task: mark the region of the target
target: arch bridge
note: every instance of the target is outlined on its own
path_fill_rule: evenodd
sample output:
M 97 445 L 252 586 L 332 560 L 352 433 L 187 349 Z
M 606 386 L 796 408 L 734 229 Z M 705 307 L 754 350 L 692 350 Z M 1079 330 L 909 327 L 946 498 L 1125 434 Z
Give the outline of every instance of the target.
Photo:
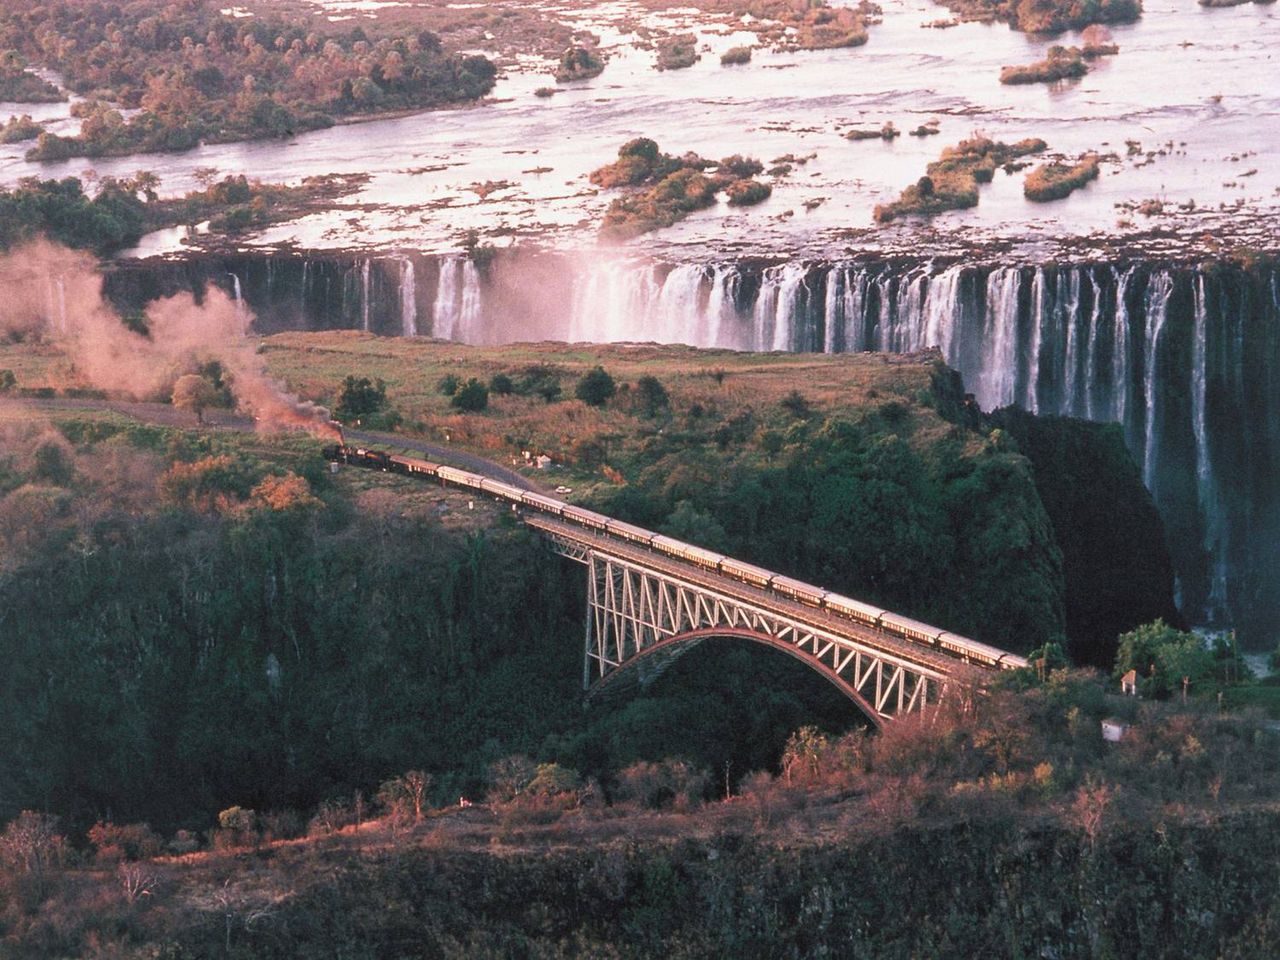
M 583 686 L 590 700 L 651 684 L 682 654 L 711 638 L 736 638 L 759 643 L 798 659 L 823 676 L 878 726 L 892 718 L 922 711 L 941 700 L 950 687 L 979 685 L 985 671 L 919 644 L 912 643 L 740 581 L 549 516 L 529 514 L 523 520 L 546 535 L 556 552 L 587 566 L 587 606 L 585 620 Z

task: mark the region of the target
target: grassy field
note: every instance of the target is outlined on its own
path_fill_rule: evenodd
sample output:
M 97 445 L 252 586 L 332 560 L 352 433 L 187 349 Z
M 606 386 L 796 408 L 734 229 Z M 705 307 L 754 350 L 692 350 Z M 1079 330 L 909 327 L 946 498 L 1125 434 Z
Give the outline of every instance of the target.
M 259 348 L 270 374 L 302 398 L 334 406 L 347 375 L 384 381 L 389 406 L 403 417 L 403 434 L 448 443 L 505 463 L 521 462 L 522 451 L 550 456 L 557 466 L 537 476 L 542 486 L 571 485 L 582 496 L 596 484 L 626 483 L 648 444 L 660 441 L 707 443 L 727 425 L 751 422 L 748 437 L 735 430 L 733 443 L 758 447 L 765 432 L 783 436 L 798 423 L 814 415 L 862 419 L 886 409 L 897 418 L 896 431 L 922 450 L 953 428 L 932 410 L 931 380 L 940 361 L 934 353 L 912 357 L 877 355 L 757 354 L 669 345 L 517 344 L 498 347 L 473 347 L 450 342 L 379 337 L 354 331 L 282 334 L 264 339 Z M 59 394 L 91 387 L 56 344 L 0 343 L 0 368 L 13 370 L 21 393 L 52 389 Z M 548 404 L 541 396 L 491 393 L 486 411 L 461 413 L 439 387 L 445 377 L 475 378 L 486 384 L 502 373 L 517 382 L 535 376 L 560 383 L 560 398 Z M 602 407 L 591 406 L 573 396 L 580 377 L 600 365 L 614 378 L 619 393 Z M 646 410 L 635 385 L 646 376 L 656 378 L 670 398 L 667 407 Z M 175 424 L 191 415 L 174 411 Z
M 546 478 L 581 488 L 584 483 L 625 482 L 629 462 L 652 441 L 682 437 L 702 442 L 724 425 L 747 418 L 754 422 L 752 440 L 769 431 L 783 433 L 796 422 L 795 393 L 812 413 L 860 418 L 889 407 L 902 415 L 901 434 L 925 447 L 951 428 L 928 405 L 937 356 L 891 357 L 882 355 L 754 354 L 671 345 L 518 344 L 500 347 L 472 347 L 446 342 L 377 337 L 355 332 L 281 334 L 264 340 L 262 348 L 269 370 L 305 398 L 334 404 L 343 378 L 350 375 L 384 380 L 390 405 L 405 417 L 405 432 L 455 444 L 507 463 L 525 450 L 550 456 L 561 468 Z M 480 413 L 461 413 L 438 388 L 447 375 L 487 383 L 502 373 L 517 381 L 533 373 L 560 379 L 562 399 L 548 404 L 540 396 L 491 395 L 488 408 Z M 580 376 L 600 365 L 617 381 L 618 394 L 603 407 L 593 407 L 573 397 Z M 651 416 L 639 399 L 635 385 L 644 376 L 656 377 L 669 396 L 669 406 Z

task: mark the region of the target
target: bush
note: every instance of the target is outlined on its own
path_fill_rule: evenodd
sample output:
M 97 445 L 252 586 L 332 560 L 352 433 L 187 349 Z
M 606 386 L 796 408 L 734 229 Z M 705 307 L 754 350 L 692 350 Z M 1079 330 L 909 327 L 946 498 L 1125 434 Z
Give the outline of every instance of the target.
M 366 377 L 357 378 L 349 374 L 344 380 L 334 412 L 337 418 L 344 421 L 357 420 L 382 410 L 387 404 L 385 384 L 381 379 L 373 381 Z
M 749 63 L 752 58 L 752 48 L 748 46 L 738 46 L 730 49 L 722 55 L 720 61 L 723 66 L 743 65 Z
M 1051 46 L 1045 59 L 1029 65 L 1003 67 L 1000 76 L 1000 83 L 1008 85 L 1016 85 L 1043 82 L 1055 82 L 1059 80 L 1084 76 L 1088 71 L 1082 52 L 1075 47 Z
M 659 42 L 656 68 L 660 71 L 684 69 L 690 67 L 701 58 L 697 51 L 696 38 L 691 33 Z
M 164 842 L 146 823 L 123 825 L 99 822 L 88 830 L 88 838 L 95 848 L 97 861 L 101 863 L 150 859 L 160 855 L 164 849 Z
M 16 377 L 12 370 L 8 369 L 0 369 L 0 393 L 7 393 L 13 390 L 16 386 L 17 382 Z
M 611 376 L 601 367 L 597 366 L 583 376 L 579 381 L 575 389 L 575 397 L 589 405 L 598 407 L 602 406 L 616 394 L 617 390 L 615 382 Z
M 644 375 L 637 381 L 634 395 L 644 415 L 650 417 L 656 416 L 660 411 L 669 409 L 670 404 L 669 395 L 660 381 L 652 375 Z
M 640 761 L 625 768 L 617 774 L 618 784 L 615 793 L 618 799 L 650 809 L 671 809 L 684 810 L 702 803 L 708 782 L 706 773 L 680 759 L 666 759 L 656 763 Z
M 591 50 L 575 45 L 567 49 L 561 57 L 555 76 L 557 82 L 563 83 L 592 78 L 602 73 L 605 67 L 605 61 Z
M 489 396 L 489 390 L 475 378 L 471 378 L 458 389 L 451 399 L 451 406 L 465 412 L 480 412 L 487 408 Z
M 1090 155 L 1077 164 L 1069 166 L 1057 163 L 1041 165 L 1028 174 L 1024 183 L 1024 194 L 1028 200 L 1035 202 L 1048 202 L 1066 197 L 1075 190 L 1080 189 L 1099 177 L 1099 163 L 1096 157 Z
M 448 374 L 437 383 L 437 391 L 442 395 L 451 397 L 455 395 L 461 385 L 461 381 L 456 375 Z
M 717 173 L 739 179 L 745 179 L 758 175 L 764 171 L 764 166 L 759 160 L 735 154 L 721 160 L 717 166 Z
M 762 202 L 770 197 L 772 190 L 771 186 L 750 179 L 733 181 L 727 188 L 727 195 L 729 206 L 743 206 L 754 205 Z
M 490 381 L 489 388 L 490 393 L 500 396 L 510 395 L 514 392 L 515 387 L 511 377 L 506 374 L 500 373 L 493 376 Z

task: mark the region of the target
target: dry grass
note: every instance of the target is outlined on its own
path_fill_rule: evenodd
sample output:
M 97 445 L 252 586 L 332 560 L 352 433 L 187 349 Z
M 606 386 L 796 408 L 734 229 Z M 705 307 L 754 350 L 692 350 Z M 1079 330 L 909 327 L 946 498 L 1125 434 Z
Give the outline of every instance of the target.
M 657 345 L 517 344 L 500 347 L 470 347 L 446 342 L 381 338 L 355 332 L 285 333 L 267 339 L 262 347 L 271 372 L 304 397 L 331 404 L 342 378 L 350 374 L 384 379 L 390 403 L 405 416 L 406 432 L 448 442 L 505 462 L 527 448 L 572 468 L 539 478 L 552 483 L 568 482 L 579 496 L 593 484 L 609 482 L 600 464 L 576 464 L 575 445 L 583 440 L 600 444 L 607 465 L 624 466 L 658 431 L 703 434 L 749 409 L 764 428 L 790 423 L 781 403 L 797 386 L 817 414 L 855 417 L 897 398 L 912 401 L 929 387 L 933 356 L 915 359 L 874 355 L 758 354 Z M 537 396 L 492 395 L 487 411 L 461 414 L 435 386 L 448 374 L 487 381 L 500 372 L 517 380 L 530 368 L 553 371 L 560 379 L 564 399 L 549 405 Z M 599 364 L 618 382 L 619 394 L 604 407 L 591 407 L 571 397 L 578 378 Z M 633 399 L 634 384 L 645 375 L 657 378 L 670 396 L 670 409 L 657 418 L 648 418 Z M 913 438 L 924 444 L 948 427 L 933 411 L 911 405 Z

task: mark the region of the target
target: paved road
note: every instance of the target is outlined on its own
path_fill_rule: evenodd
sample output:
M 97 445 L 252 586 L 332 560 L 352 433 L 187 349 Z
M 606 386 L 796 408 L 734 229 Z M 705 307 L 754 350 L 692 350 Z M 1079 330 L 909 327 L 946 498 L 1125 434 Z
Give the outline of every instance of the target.
M 258 428 L 258 423 L 251 418 L 229 411 L 217 409 L 206 410 L 204 427 L 199 427 L 193 415 L 167 404 L 88 399 L 58 398 L 54 399 L 0 398 L 0 406 L 18 406 L 30 409 L 50 411 L 112 411 L 146 423 L 179 428 L 222 429 L 251 432 Z M 447 446 L 393 434 L 348 429 L 343 431 L 348 440 L 371 446 L 381 446 L 412 450 L 432 459 L 517 486 L 522 489 L 539 490 L 539 486 L 520 473 L 502 464 Z

